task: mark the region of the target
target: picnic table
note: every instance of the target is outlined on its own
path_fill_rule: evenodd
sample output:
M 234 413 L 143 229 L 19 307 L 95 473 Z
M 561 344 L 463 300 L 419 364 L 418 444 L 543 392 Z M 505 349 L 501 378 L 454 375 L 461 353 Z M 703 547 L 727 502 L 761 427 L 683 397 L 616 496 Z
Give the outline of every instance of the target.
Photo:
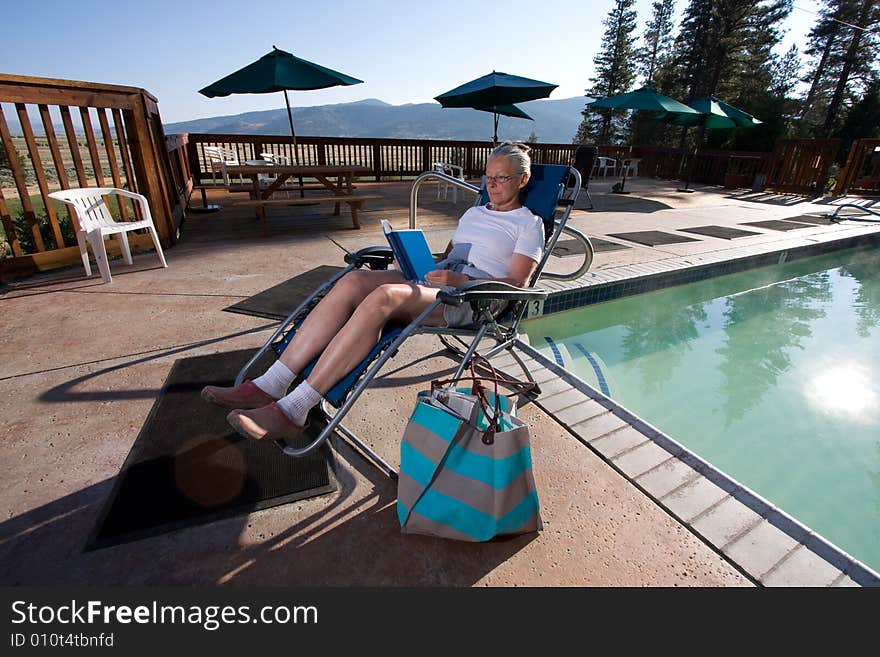
M 353 228 L 360 228 L 357 212 L 367 200 L 382 200 L 381 196 L 358 195 L 354 193 L 353 181 L 356 176 L 369 174 L 373 171 L 369 167 L 342 165 L 278 165 L 268 163 L 264 164 L 234 165 L 227 167 L 228 177 L 241 176 L 250 179 L 251 183 L 248 189 L 250 200 L 234 201 L 233 205 L 255 207 L 257 217 L 262 221 L 263 235 L 268 235 L 268 223 L 266 215 L 266 205 L 311 205 L 316 203 L 329 202 L 334 203 L 334 214 L 339 216 L 341 203 L 345 202 L 351 207 Z M 320 192 L 329 191 L 330 195 L 305 196 L 303 188 L 301 198 L 282 198 L 277 196 L 276 192 L 293 189 L 284 185 L 291 178 L 310 178 L 318 180 Z M 260 175 L 275 177 L 269 184 L 261 184 Z M 238 191 L 239 186 L 230 186 L 230 191 Z

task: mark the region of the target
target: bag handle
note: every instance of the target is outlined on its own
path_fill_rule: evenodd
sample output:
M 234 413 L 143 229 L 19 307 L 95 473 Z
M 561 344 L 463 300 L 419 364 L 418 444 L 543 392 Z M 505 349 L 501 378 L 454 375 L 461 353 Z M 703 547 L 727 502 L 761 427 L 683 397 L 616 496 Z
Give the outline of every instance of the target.
M 498 374 L 491 362 L 481 355 L 475 354 L 470 363 L 470 375 L 457 378 L 450 378 L 431 381 L 431 389 L 449 386 L 459 382 L 479 380 L 493 383 L 496 391 L 499 383 L 514 389 L 503 395 L 509 398 L 530 393 L 537 389 L 537 383 L 529 381 L 522 381 Z M 490 375 L 477 374 L 474 360 L 479 360 L 481 365 L 489 371 Z
M 472 393 L 477 399 L 481 409 L 489 424 L 483 435 L 482 440 L 484 444 L 490 445 L 494 443 L 494 434 L 500 429 L 500 420 L 502 413 L 500 406 L 498 384 L 502 383 L 516 389 L 505 395 L 508 399 L 531 392 L 537 388 L 537 384 L 533 382 L 526 382 L 499 376 L 491 362 L 481 354 L 473 354 L 468 364 L 470 371 L 470 375 L 458 379 L 454 378 L 431 381 L 432 390 L 462 381 L 470 380 Z M 485 383 L 492 383 L 494 407 L 490 413 L 488 406 L 488 389 Z M 477 369 L 477 363 L 490 372 L 488 376 L 478 374 Z

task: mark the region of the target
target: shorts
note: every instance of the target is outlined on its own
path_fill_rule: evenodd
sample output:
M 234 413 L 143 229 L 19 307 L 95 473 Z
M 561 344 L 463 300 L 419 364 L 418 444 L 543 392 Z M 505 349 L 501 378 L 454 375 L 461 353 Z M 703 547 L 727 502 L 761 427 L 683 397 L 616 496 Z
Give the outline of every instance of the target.
M 470 303 L 464 303 L 459 306 L 445 305 L 443 309 L 444 318 L 446 322 L 446 326 L 450 328 L 469 328 L 476 327 L 477 323 L 474 318 L 473 308 Z M 490 302 L 489 310 L 492 316 L 496 318 L 508 307 L 508 301 L 500 299 Z

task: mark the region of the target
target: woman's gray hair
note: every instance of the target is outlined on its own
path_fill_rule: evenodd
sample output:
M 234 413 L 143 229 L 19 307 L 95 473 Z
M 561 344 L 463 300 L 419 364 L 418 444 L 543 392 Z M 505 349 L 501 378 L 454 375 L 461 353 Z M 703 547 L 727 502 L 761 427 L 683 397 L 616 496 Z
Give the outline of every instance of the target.
M 492 150 L 489 157 L 503 156 L 507 158 L 512 164 L 517 174 L 529 174 L 530 170 L 531 160 L 529 155 L 530 147 L 522 143 L 508 141 L 500 144 Z

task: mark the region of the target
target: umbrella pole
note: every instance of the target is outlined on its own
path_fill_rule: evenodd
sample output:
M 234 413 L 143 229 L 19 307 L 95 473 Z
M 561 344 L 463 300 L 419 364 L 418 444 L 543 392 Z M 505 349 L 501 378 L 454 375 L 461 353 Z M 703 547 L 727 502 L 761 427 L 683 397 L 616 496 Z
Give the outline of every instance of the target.
M 695 148 L 686 171 L 686 175 L 684 187 L 676 190 L 680 192 L 691 193 L 695 190 L 689 188 L 689 184 L 695 164 L 697 153 L 702 142 L 705 132 L 705 127 L 708 115 L 704 114 L 701 119 L 697 136 L 695 142 Z
M 498 124 L 499 116 L 497 113 L 493 113 L 494 122 L 493 143 L 493 147 L 498 145 L 498 141 L 497 134 L 498 128 Z
M 290 106 L 287 89 L 283 90 L 288 116 L 293 146 L 294 161 L 296 165 L 299 165 L 298 151 L 295 132 L 293 123 L 291 106 Z M 304 198 L 303 178 L 301 176 L 297 179 L 299 180 L 301 198 Z
M 625 194 L 629 194 L 629 191 L 624 191 L 625 184 L 629 167 L 627 166 L 624 170 L 623 176 L 620 185 L 619 189 L 615 189 L 616 185 L 612 187 L 612 193 Z M 622 161 L 627 158 L 621 158 L 621 163 Z M 630 153 L 631 156 L 631 150 Z

